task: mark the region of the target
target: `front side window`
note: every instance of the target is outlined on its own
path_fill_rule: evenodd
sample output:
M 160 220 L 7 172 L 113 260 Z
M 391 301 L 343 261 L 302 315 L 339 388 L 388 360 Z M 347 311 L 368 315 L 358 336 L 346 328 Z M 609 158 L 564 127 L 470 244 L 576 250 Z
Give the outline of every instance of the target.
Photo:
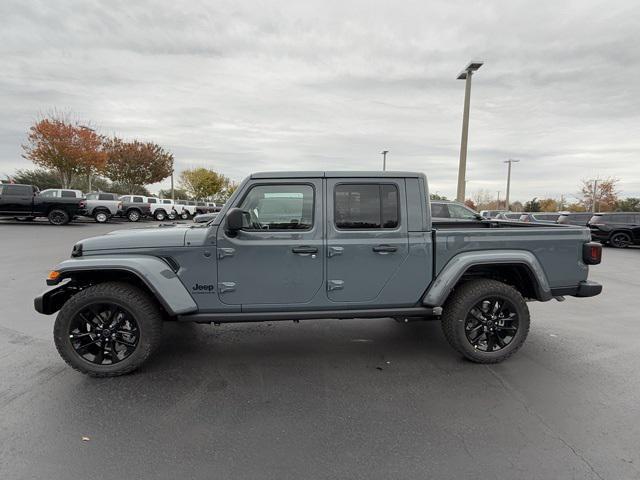
M 390 184 L 344 184 L 335 186 L 335 224 L 338 229 L 366 229 L 397 228 L 399 223 L 398 202 L 399 196 L 397 186 Z
M 257 185 L 252 188 L 241 203 L 240 208 L 249 213 L 249 229 L 289 230 L 294 229 L 310 229 L 313 225 L 314 191 L 312 185 L 300 184 L 290 185 Z
M 48 198 L 57 197 L 58 191 L 54 190 L 48 190 L 50 191 L 45 191 L 40 194 L 41 198 L 42 197 Z
M 171 204 L 171 200 L 163 200 L 163 204 Z
M 134 197 L 133 198 L 133 203 L 143 203 L 143 198 L 141 197 L 136 197 L 138 196 Z
M 433 203 L 432 201 L 431 206 L 431 214 L 433 218 L 449 218 L 449 211 L 446 204 L 438 203 Z
M 153 204 L 158 202 L 157 201 L 155 198 L 148 198 L 147 201 L 147 203 Z

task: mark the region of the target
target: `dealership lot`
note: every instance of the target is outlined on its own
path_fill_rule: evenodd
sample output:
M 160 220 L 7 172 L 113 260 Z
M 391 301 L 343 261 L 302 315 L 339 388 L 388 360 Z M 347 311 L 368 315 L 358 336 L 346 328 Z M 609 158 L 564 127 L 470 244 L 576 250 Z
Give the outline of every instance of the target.
M 99 477 L 104 478 L 381 478 L 640 478 L 640 343 L 640 275 L 640 248 L 605 249 L 603 264 L 592 268 L 590 278 L 605 285 L 603 295 L 590 299 L 530 304 L 533 319 L 530 336 L 522 350 L 504 364 L 483 367 L 464 360 L 447 345 L 436 321 L 401 325 L 390 319 L 284 322 L 215 326 L 167 324 L 162 348 L 140 371 L 128 376 L 103 380 L 89 378 L 72 371 L 57 355 L 51 336 L 53 318 L 36 314 L 31 301 L 45 287 L 44 278 L 55 262 L 68 257 L 74 241 L 120 228 L 138 228 L 154 225 L 124 223 L 100 225 L 89 222 L 56 227 L 40 222 L 0 221 L 0 265 L 6 280 L 0 284 L 0 478 L 67 478 Z

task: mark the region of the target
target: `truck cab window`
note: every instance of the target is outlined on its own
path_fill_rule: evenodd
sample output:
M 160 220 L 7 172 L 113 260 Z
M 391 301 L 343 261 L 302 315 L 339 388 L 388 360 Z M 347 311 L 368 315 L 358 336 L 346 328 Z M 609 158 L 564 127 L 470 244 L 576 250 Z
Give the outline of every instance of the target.
M 314 191 L 312 186 L 302 184 L 298 185 L 257 185 L 251 189 L 239 207 L 250 215 L 250 229 L 288 230 L 293 229 L 308 229 L 312 227 L 313 223 Z
M 394 184 L 342 184 L 335 187 L 335 223 L 337 228 L 344 229 L 366 229 L 397 228 L 399 223 L 398 190 Z

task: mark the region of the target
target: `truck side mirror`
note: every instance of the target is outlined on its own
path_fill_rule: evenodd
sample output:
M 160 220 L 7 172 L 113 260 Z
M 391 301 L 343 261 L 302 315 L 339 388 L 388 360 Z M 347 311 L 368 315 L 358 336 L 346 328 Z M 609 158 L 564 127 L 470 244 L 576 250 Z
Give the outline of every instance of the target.
M 225 229 L 229 234 L 234 235 L 243 228 L 244 224 L 244 211 L 239 208 L 232 208 L 226 213 L 225 224 Z

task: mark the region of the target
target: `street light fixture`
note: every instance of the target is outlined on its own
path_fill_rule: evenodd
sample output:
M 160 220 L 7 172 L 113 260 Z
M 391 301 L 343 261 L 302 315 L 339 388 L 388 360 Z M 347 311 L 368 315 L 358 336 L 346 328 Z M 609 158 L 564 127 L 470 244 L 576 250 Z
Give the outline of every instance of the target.
M 382 150 L 384 151 L 380 152 L 383 156 L 383 171 L 386 171 L 386 156 L 389 151 L 387 150 Z
M 458 74 L 457 79 L 461 80 L 465 80 L 465 93 L 463 119 L 461 143 L 458 178 L 457 195 L 457 201 L 464 202 L 465 196 L 465 186 L 466 164 L 467 150 L 469 117 L 471 80 L 472 74 L 482 66 L 484 62 L 480 61 L 472 61 Z
M 512 163 L 517 163 L 521 161 L 518 159 L 510 159 L 503 162 L 508 164 L 508 172 L 507 181 L 506 192 L 505 207 L 507 211 L 509 211 L 510 189 L 511 173 Z

